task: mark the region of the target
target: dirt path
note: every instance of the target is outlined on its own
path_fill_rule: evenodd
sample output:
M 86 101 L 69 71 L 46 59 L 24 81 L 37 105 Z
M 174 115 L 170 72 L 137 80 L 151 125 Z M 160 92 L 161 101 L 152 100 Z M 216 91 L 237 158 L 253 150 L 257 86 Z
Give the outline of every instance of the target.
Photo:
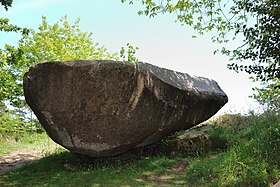
M 189 162 L 185 160 L 181 160 L 183 161 L 180 161 L 168 170 L 166 173 L 162 174 L 151 174 L 145 175 L 142 177 L 136 180 L 140 182 L 147 181 L 151 182 L 152 183 L 156 186 L 163 186 L 167 185 L 174 186 L 185 186 L 187 185 L 184 180 L 180 180 L 181 175 L 185 175 L 185 171 L 188 166 L 189 166 Z
M 37 152 L 20 151 L 16 151 L 7 155 L 1 156 L 0 157 L 0 174 L 4 173 L 11 170 L 19 167 L 30 161 L 41 158 L 42 156 L 41 154 Z

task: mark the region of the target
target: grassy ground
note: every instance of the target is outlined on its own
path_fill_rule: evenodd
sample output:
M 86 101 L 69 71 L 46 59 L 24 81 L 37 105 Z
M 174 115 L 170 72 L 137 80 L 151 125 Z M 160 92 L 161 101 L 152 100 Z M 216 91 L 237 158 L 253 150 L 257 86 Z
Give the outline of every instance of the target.
M 42 155 L 47 155 L 57 148 L 60 147 L 52 141 L 47 135 L 46 133 L 39 133 L 41 134 L 33 133 L 26 133 L 8 134 L 0 133 L 0 145 L 1 143 L 0 152 L 0 156 L 6 155 L 14 151 L 34 151 L 44 154 Z
M 238 115 L 225 115 L 211 122 L 217 126 L 208 133 L 212 136 L 228 142 L 227 148 L 222 150 L 199 150 L 194 155 L 176 154 L 168 154 L 160 150 L 156 155 L 147 155 L 141 156 L 133 154 L 128 154 L 113 158 L 93 159 L 78 156 L 61 149 L 57 149 L 40 160 L 35 161 L 16 170 L 0 175 L 0 185 L 25 186 L 247 186 L 269 186 L 277 182 L 280 178 L 280 116 L 273 113 L 266 113 L 259 116 L 251 115 L 246 117 Z M 44 142 L 43 137 L 40 141 Z

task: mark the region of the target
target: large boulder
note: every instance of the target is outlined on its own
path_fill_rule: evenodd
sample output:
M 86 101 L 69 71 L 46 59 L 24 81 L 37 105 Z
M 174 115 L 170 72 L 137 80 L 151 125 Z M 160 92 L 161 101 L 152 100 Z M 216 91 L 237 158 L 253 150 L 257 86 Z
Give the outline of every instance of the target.
M 200 77 L 192 77 L 185 73 L 181 73 L 140 62 L 134 63 L 129 63 L 110 61 L 68 61 L 64 62 L 46 62 L 35 65 L 24 75 L 24 92 L 27 103 L 34 112 L 50 137 L 59 144 L 75 153 L 98 157 L 117 155 L 132 149 L 155 143 L 171 133 L 176 131 L 190 128 L 206 120 L 216 113 L 228 100 L 226 95 L 215 81 Z

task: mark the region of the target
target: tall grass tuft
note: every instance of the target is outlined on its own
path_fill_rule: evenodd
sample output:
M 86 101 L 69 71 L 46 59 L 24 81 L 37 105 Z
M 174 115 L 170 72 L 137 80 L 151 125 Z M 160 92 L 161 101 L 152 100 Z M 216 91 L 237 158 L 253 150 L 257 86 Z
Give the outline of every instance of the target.
M 187 169 L 186 180 L 190 181 L 193 185 L 218 186 L 269 186 L 271 181 L 275 182 L 279 180 L 280 174 L 280 116 L 272 112 L 266 112 L 260 115 L 252 115 L 244 117 L 238 115 L 230 118 L 230 121 L 226 115 L 228 125 L 224 126 L 221 121 L 218 121 L 218 127 L 210 133 L 218 135 L 217 134 L 221 133 L 222 137 L 229 140 L 229 145 L 227 150 L 216 156 L 211 155 L 208 159 L 198 159 Z
M 42 143 L 40 145 L 45 157 L 32 163 L 11 172 L 0 175 L 0 185 L 21 186 L 195 186 L 229 186 L 233 187 L 262 186 L 260 187 L 270 186 L 275 183 L 280 179 L 280 116 L 276 113 L 268 112 L 259 115 L 251 114 L 247 116 L 237 115 L 225 115 L 220 117 L 214 121 L 209 122 L 215 126 L 208 133 L 210 135 L 223 142 L 227 142 L 227 146 L 222 149 L 212 149 L 209 146 L 193 155 L 175 154 L 176 155 L 165 154 L 164 151 L 156 154 L 138 156 L 131 153 L 109 158 L 85 158 L 72 154 L 64 149 L 55 147 L 45 148 L 49 145 L 46 133 L 40 137 Z M 21 138 L 21 146 L 25 145 L 25 139 L 33 142 L 34 138 Z M 175 133 L 171 138 L 177 138 Z

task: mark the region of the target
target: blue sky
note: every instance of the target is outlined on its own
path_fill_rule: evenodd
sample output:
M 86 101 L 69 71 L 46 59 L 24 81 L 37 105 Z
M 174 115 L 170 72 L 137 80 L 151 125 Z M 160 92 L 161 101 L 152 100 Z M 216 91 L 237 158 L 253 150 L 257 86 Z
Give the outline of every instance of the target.
M 222 109 L 220 113 L 227 112 L 245 112 L 252 109 L 257 109 L 260 107 L 252 100 L 247 97 L 253 93 L 251 88 L 255 86 L 249 79 L 247 74 L 243 73 L 238 74 L 232 71 L 228 70 L 226 66 L 228 59 L 221 55 L 213 55 L 213 51 L 221 46 L 211 43 L 211 35 L 207 34 L 203 36 L 199 36 L 195 39 L 191 38 L 195 33 L 191 28 L 175 23 L 175 15 L 161 15 L 150 19 L 144 16 L 139 16 L 137 13 L 142 7 L 139 3 L 134 5 L 122 4 L 120 0 L 85 0 L 81 1 L 71 0 L 15 0 L 11 9 L 7 12 L 2 9 L 0 11 L 0 17 L 8 17 L 13 23 L 23 27 L 30 27 L 36 29 L 41 22 L 41 16 L 46 16 L 49 24 L 57 21 L 66 14 L 72 24 L 77 17 L 81 18 L 80 26 L 83 31 L 92 32 L 94 41 L 106 47 L 112 52 L 118 52 L 121 47 L 129 43 L 140 48 L 136 55 L 140 61 L 147 62 L 159 66 L 193 75 L 206 77 L 216 80 L 229 97 L 229 103 Z M 0 33 L 0 47 L 5 43 L 15 44 L 18 38 L 15 34 L 10 34 Z

